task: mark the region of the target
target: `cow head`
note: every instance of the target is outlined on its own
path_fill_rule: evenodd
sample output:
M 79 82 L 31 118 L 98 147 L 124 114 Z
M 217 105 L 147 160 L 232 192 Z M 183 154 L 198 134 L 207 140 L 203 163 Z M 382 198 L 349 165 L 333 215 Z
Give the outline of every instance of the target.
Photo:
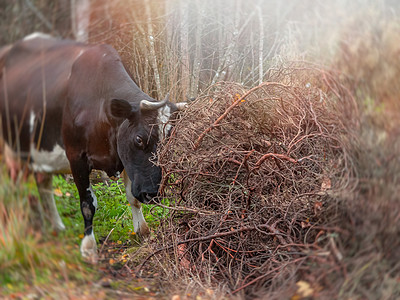
M 164 132 L 170 129 L 170 125 L 165 125 L 168 121 L 171 114 L 182 107 L 169 102 L 167 96 L 163 101 L 155 102 L 143 100 L 139 103 L 134 104 L 124 100 L 114 99 L 111 102 L 111 114 L 115 117 L 121 119 L 118 131 L 117 142 L 117 148 L 118 154 L 132 183 L 131 190 L 133 196 L 143 203 L 147 203 L 158 194 L 159 185 L 162 177 L 161 168 L 152 162 L 152 158 L 155 154 L 157 149 L 157 145 L 161 138 L 168 133 Z

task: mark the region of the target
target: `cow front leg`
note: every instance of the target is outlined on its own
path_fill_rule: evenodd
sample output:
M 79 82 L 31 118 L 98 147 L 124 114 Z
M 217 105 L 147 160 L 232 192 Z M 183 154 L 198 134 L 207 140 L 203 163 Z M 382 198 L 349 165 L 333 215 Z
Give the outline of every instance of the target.
M 144 218 L 141 207 L 141 203 L 132 195 L 131 190 L 131 181 L 128 176 L 126 172 L 124 170 L 123 175 L 123 177 L 125 186 L 126 194 L 127 199 L 130 204 L 132 211 L 132 216 L 134 229 L 135 230 L 133 231 L 141 236 L 147 236 L 150 234 L 150 230 Z
M 52 188 L 53 176 L 52 174 L 44 173 L 35 173 L 35 178 L 37 186 L 41 201 L 43 205 L 44 213 L 44 217 L 49 220 L 53 228 L 57 231 L 61 231 L 65 230 L 65 227 L 58 212 L 55 202 Z
M 91 263 L 95 264 L 98 260 L 97 249 L 97 245 L 93 229 L 93 218 L 95 214 L 97 207 L 97 199 L 90 185 L 89 176 L 90 170 L 86 163 L 82 162 L 72 162 L 70 161 L 71 169 L 74 179 L 76 185 L 79 193 L 80 199 L 80 205 L 81 211 L 84 221 L 84 237 L 82 240 L 80 250 L 83 259 Z
M 82 201 L 82 195 L 81 198 L 81 210 L 84 220 L 85 227 L 84 232 L 84 237 L 81 243 L 80 251 L 83 258 L 87 261 L 91 263 L 96 264 L 98 260 L 97 249 L 97 244 L 94 233 L 93 228 L 93 219 L 95 212 L 97 208 L 97 199 L 95 194 L 93 191 L 91 185 L 86 189 L 85 196 L 86 194 L 85 200 Z

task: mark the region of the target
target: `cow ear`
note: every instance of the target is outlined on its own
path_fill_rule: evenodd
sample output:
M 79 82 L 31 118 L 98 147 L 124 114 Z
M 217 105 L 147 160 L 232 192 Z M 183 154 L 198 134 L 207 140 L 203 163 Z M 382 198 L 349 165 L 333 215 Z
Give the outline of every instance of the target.
M 129 118 L 132 113 L 132 107 L 130 103 L 128 101 L 119 99 L 112 99 L 110 105 L 111 115 L 116 118 Z

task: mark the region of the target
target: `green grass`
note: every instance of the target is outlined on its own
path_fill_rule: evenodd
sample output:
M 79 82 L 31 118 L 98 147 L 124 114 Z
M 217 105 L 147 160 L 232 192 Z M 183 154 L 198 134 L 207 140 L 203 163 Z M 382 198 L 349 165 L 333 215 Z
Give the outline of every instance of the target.
M 66 180 L 61 176 L 54 176 L 53 189 L 58 210 L 66 227 L 65 231 L 54 236 L 51 229 L 41 232 L 33 229 L 32 222 L 36 217 L 30 208 L 29 198 L 33 196 L 38 197 L 37 189 L 32 178 L 25 183 L 15 184 L 10 180 L 5 169 L 1 166 L 0 173 L 0 295 L 17 295 L 38 286 L 48 291 L 54 286 L 60 287 L 66 283 L 77 286 L 87 286 L 99 276 L 95 267 L 90 266 L 83 262 L 80 256 L 79 249 L 83 231 L 83 220 L 80 210 L 80 203 L 77 189 L 72 180 Z M 108 241 L 127 244 L 136 238 L 132 233 L 133 227 L 131 209 L 126 199 L 124 186 L 121 180 L 107 184 L 101 183 L 92 185 L 98 199 L 98 207 L 94 220 L 94 228 L 97 239 L 103 241 L 109 234 Z M 143 212 L 150 227 L 155 227 L 168 211 L 162 208 L 151 205 L 143 205 Z
M 102 240 L 109 235 L 108 240 L 116 242 L 119 241 L 125 241 L 132 236 L 133 228 L 131 208 L 125 196 L 125 188 L 121 178 L 117 181 L 112 181 L 109 183 L 97 183 L 92 186 L 98 201 L 98 206 L 93 221 L 95 234 L 98 240 Z M 79 196 L 75 184 L 71 181 L 67 181 L 61 176 L 54 176 L 53 185 L 55 192 L 56 205 L 66 227 L 65 235 L 75 237 L 78 242 L 82 236 L 83 230 L 83 219 L 80 211 Z M 161 219 L 168 215 L 168 210 L 152 205 L 142 205 L 143 213 L 147 223 L 152 228 L 157 227 Z M 169 201 L 165 198 L 162 203 L 167 204 Z
M 2 167 L 0 173 L 0 291 L 0 295 L 6 295 L 26 290 L 33 286 L 39 286 L 58 281 L 72 281 L 82 282 L 84 277 L 88 280 L 92 277 L 91 272 L 80 259 L 78 245 L 66 242 L 51 235 L 43 234 L 33 229 L 32 222 L 35 216 L 30 208 L 29 199 L 38 194 L 32 179 L 24 184 L 13 184 Z

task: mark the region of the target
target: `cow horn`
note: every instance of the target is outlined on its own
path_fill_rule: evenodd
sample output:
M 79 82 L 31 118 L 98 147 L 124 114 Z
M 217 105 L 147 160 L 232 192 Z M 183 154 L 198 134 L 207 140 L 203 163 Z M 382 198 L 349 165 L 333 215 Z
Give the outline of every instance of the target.
M 143 111 L 155 110 L 162 107 L 168 102 L 169 98 L 169 94 L 168 93 L 164 100 L 158 102 L 154 102 L 146 100 L 141 100 L 140 103 L 140 109 Z
M 178 102 L 180 103 L 175 103 L 175 104 L 177 108 L 177 109 L 181 111 L 186 109 L 188 107 L 188 103 L 186 102 Z

